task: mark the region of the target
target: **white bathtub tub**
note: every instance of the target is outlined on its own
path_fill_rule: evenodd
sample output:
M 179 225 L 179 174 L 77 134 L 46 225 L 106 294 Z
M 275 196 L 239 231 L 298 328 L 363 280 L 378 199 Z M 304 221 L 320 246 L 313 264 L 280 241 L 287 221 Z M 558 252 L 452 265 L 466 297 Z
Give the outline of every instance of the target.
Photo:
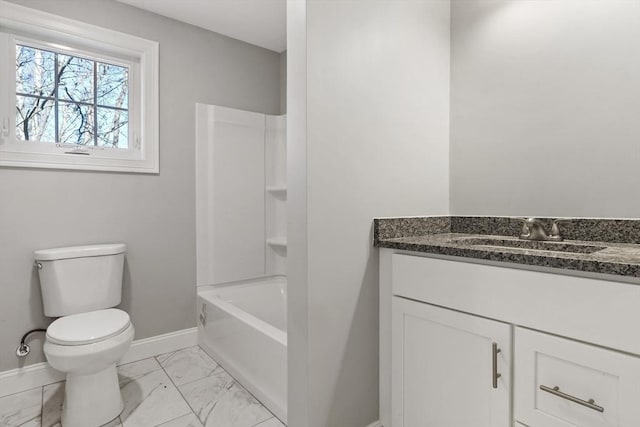
M 198 340 L 201 347 L 208 353 L 281 420 L 286 423 L 287 381 L 287 372 L 286 291 L 287 287 L 286 278 L 278 277 L 248 283 L 214 287 L 200 287 L 198 293 L 198 309 L 200 316 L 198 328 Z

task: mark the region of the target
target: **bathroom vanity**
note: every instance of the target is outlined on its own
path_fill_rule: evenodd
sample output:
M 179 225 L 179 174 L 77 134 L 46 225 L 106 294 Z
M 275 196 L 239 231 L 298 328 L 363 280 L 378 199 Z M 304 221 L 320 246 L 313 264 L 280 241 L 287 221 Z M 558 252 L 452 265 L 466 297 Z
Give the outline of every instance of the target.
M 375 220 L 375 243 L 380 249 L 380 413 L 383 427 L 452 426 L 493 427 L 523 426 L 530 427 L 640 427 L 640 273 L 640 247 L 627 241 L 636 238 L 638 224 L 634 221 L 622 221 L 608 226 L 626 227 L 625 232 L 611 233 L 601 224 L 583 230 L 587 220 L 578 220 L 566 227 L 568 239 L 555 247 L 518 242 L 519 223 L 510 218 L 433 217 L 425 218 Z

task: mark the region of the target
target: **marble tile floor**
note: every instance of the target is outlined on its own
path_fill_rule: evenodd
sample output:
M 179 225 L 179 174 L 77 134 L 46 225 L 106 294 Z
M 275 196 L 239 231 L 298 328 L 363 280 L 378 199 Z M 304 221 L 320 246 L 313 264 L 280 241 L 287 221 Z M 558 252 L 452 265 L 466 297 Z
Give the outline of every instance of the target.
M 107 427 L 284 427 L 284 425 L 199 347 L 196 346 L 123 365 L 118 367 L 119 380 L 125 407 L 119 417 L 104 426 Z M 0 398 L 0 427 L 61 427 L 60 419 L 64 393 L 64 381 Z

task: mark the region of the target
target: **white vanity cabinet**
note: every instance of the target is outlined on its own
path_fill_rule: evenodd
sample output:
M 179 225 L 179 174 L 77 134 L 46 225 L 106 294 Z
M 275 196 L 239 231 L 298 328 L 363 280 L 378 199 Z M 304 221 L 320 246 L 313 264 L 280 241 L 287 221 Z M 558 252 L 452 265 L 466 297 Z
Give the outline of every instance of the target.
M 382 248 L 380 255 L 380 406 L 381 424 L 387 427 L 640 427 L 640 284 L 614 281 L 606 277 L 580 277 L 470 262 L 456 258 L 438 258 Z
M 393 425 L 398 427 L 437 426 L 511 427 L 511 326 L 506 324 L 396 297 L 394 297 L 393 306 L 392 354 L 393 364 Z

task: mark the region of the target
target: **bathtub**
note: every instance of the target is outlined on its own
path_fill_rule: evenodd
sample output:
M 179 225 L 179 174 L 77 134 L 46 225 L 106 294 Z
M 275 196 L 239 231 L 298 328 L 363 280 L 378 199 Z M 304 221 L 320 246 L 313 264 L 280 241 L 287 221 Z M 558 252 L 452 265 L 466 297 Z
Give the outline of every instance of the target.
M 283 276 L 244 283 L 221 286 L 201 286 L 198 291 L 198 339 L 199 345 L 250 392 L 281 420 L 286 423 L 287 407 L 287 345 L 286 316 L 287 282 Z

